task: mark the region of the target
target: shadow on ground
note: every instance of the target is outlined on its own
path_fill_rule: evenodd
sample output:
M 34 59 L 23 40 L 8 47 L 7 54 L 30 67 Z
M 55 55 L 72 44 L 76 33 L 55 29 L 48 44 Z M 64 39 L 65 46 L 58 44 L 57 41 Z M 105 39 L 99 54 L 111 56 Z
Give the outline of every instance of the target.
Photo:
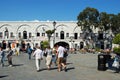
M 8 77 L 8 75 L 2 75 L 4 76 L 0 76 L 0 78 Z

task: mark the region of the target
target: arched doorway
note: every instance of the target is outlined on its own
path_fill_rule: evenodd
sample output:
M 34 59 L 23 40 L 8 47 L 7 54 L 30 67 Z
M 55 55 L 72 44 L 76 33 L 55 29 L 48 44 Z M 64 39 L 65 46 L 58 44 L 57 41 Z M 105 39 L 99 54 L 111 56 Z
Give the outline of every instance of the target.
M 64 39 L 64 31 L 61 31 L 60 34 L 60 39 Z
M 57 42 L 54 46 L 60 45 L 69 49 L 69 44 L 65 42 Z
M 84 42 L 80 42 L 80 48 L 81 50 L 84 46 Z
M 27 31 L 23 31 L 23 39 L 27 39 Z

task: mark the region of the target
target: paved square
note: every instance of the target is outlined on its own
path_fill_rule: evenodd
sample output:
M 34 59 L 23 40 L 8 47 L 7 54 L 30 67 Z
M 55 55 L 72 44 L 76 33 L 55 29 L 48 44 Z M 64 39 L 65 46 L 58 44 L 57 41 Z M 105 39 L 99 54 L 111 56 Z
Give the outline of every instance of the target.
M 13 61 L 14 67 L 8 67 L 7 60 L 5 63 L 5 67 L 1 67 L 0 65 L 0 80 L 119 80 L 120 78 L 120 74 L 113 73 L 113 71 L 112 70 L 102 71 L 98 71 L 97 68 L 97 58 L 98 54 L 88 54 L 90 53 L 84 54 L 79 53 L 75 54 L 69 54 L 67 63 L 69 64 L 67 66 L 68 70 L 69 71 L 65 72 L 63 71 L 59 72 L 58 73 L 57 68 L 53 63 L 52 68 L 52 70 L 48 71 L 45 64 L 45 59 L 43 60 L 41 64 L 41 69 L 43 69 L 39 72 L 36 72 L 35 63 L 35 61 L 33 57 L 32 56 L 32 60 L 30 60 L 28 59 L 28 55 L 25 53 L 23 53 L 18 56 L 13 56 Z

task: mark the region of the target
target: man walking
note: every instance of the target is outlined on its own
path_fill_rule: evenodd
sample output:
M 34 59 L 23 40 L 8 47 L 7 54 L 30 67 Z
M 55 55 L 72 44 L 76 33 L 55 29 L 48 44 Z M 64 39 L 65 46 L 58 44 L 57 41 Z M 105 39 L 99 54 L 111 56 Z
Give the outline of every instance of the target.
M 64 58 L 65 48 L 61 46 L 59 46 L 57 51 L 58 61 L 58 71 L 60 72 L 63 65 L 64 68 L 65 73 L 67 71 L 66 66 L 66 64 L 64 62 Z
M 37 71 L 38 73 L 40 70 L 40 63 L 43 58 L 43 51 L 39 48 L 41 47 L 37 47 L 37 48 L 33 54 L 34 57 L 35 55 L 35 60 Z

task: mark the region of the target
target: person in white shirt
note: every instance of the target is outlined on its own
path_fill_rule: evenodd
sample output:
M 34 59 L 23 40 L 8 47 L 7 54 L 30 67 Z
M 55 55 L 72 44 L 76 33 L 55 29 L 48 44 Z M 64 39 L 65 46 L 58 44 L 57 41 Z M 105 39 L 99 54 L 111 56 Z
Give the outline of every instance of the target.
M 66 51 L 64 47 L 60 46 L 59 46 L 57 51 L 58 63 L 58 70 L 60 73 L 62 65 L 64 68 L 65 73 L 67 71 L 66 66 L 64 63 L 64 55 L 65 51 Z
M 39 48 L 41 47 L 37 47 L 37 48 L 33 54 L 34 57 L 35 55 L 35 60 L 37 71 L 38 73 L 40 70 L 40 63 L 43 58 L 43 51 Z

